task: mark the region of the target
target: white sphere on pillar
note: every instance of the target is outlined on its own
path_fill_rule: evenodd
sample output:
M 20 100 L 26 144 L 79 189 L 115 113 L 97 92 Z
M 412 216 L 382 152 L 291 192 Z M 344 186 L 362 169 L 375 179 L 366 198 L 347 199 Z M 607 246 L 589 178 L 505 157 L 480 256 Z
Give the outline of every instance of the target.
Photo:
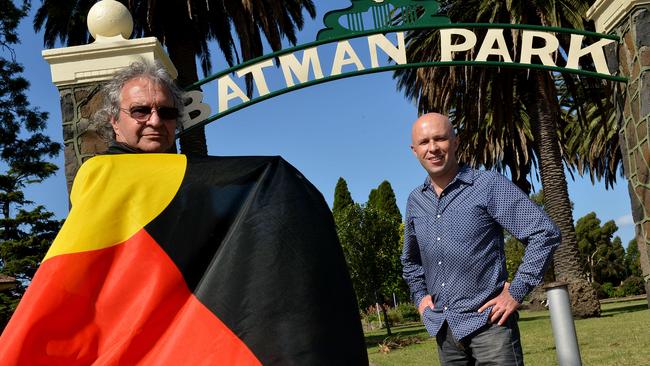
M 131 36 L 133 29 L 133 20 L 129 11 L 124 5 L 117 1 L 113 0 L 101 0 L 90 8 L 87 18 L 87 25 L 90 33 L 96 41 L 102 38 L 109 38 L 121 36 L 122 38 L 127 39 Z

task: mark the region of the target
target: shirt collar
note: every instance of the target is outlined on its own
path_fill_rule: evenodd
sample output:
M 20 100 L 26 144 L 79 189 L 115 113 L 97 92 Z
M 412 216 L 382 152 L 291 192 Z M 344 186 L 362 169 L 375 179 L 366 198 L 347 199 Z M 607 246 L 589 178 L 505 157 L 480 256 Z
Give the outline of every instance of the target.
M 472 184 L 474 177 L 474 172 L 471 168 L 464 164 L 461 164 L 455 177 L 449 184 L 450 185 L 457 181 L 460 181 L 467 184 Z M 431 188 L 431 179 L 429 175 L 427 175 L 424 183 L 422 187 L 422 191 L 424 191 Z
M 114 141 L 112 141 L 109 146 L 109 147 L 105 153 L 106 154 L 129 154 L 142 153 L 142 151 L 136 148 L 134 148 L 130 146 L 125 143 Z

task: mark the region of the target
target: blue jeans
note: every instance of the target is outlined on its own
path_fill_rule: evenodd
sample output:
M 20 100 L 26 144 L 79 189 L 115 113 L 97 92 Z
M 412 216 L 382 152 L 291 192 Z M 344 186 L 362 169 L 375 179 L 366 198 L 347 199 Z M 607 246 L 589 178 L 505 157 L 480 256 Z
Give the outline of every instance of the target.
M 436 337 L 440 362 L 444 366 L 483 366 L 487 365 L 502 366 L 524 366 L 519 330 L 517 325 L 518 313 L 514 312 L 502 327 L 495 324 L 487 324 L 467 337 L 459 341 L 454 338 L 446 322 L 440 330 Z

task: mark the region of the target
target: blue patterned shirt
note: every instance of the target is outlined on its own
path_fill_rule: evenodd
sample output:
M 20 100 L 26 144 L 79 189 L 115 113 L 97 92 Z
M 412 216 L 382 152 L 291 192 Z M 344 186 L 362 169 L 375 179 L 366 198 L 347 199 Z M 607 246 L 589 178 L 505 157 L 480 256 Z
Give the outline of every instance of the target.
M 491 307 L 478 314 L 477 309 L 501 292 L 507 276 L 503 228 L 520 240 L 527 247 L 522 262 L 512 281 L 509 291 L 513 298 L 519 302 L 541 281 L 555 249 L 560 243 L 560 231 L 539 206 L 532 202 L 523 192 L 504 176 L 496 172 L 475 170 L 461 165 L 455 178 L 438 196 L 432 187 L 430 178 L 411 192 L 407 204 L 403 252 L 401 258 L 403 269 L 403 276 L 410 288 L 413 303 L 417 306 L 425 295 L 431 294 L 436 310 L 427 308 L 423 315 L 423 321 L 430 335 L 435 336 L 446 320 L 455 339 L 462 339 L 487 323 Z

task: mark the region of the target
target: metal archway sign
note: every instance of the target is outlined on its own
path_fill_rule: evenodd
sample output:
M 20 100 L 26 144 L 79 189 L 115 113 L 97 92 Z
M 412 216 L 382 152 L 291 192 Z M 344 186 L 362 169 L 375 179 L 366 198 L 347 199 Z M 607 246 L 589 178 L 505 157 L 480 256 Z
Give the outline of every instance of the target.
M 579 30 L 518 24 L 478 23 L 451 23 L 448 17 L 437 15 L 439 5 L 437 1 L 425 0 L 351 0 L 352 5 L 348 8 L 327 12 L 323 19 L 325 27 L 318 32 L 316 41 L 261 56 L 212 75 L 189 86 L 185 95 L 188 101 L 181 124 L 179 135 L 193 128 L 207 124 L 229 114 L 270 98 L 303 88 L 343 78 L 405 68 L 438 67 L 465 65 L 534 69 L 564 72 L 622 82 L 628 81 L 625 77 L 611 75 L 606 62 L 604 47 L 619 40 L 617 36 Z M 428 62 L 409 62 L 405 44 L 405 32 L 423 29 L 439 30 L 440 34 L 440 59 Z M 199 89 L 214 81 L 217 85 L 217 112 L 212 114 L 210 106 L 203 101 L 203 94 Z M 514 59 L 507 47 L 504 31 L 513 29 L 521 30 L 521 41 L 517 52 L 518 58 Z M 248 76 L 252 77 L 257 95 L 249 98 L 237 82 Z M 327 44 L 336 45 L 333 57 L 324 61 L 318 48 Z M 561 49 L 556 33 L 570 34 L 570 46 L 568 51 Z M 282 87 L 270 88 L 266 78 L 272 73 L 284 81 Z M 454 54 L 477 49 L 472 60 L 454 60 Z M 355 49 L 348 40 L 353 38 L 366 39 L 364 50 Z M 594 70 L 581 69 L 580 60 L 590 56 Z M 369 56 L 370 64 L 364 64 L 359 56 L 360 51 Z M 473 29 L 485 29 L 485 34 L 480 41 Z M 500 61 L 488 61 L 489 56 L 498 56 Z M 584 45 L 585 38 L 596 40 Z M 541 63 L 532 63 L 533 57 L 537 58 Z M 323 65 L 331 66 L 325 74 Z M 386 57 L 380 61 L 380 50 Z M 389 39 L 388 34 L 394 34 L 394 40 Z M 559 52 L 564 57 L 553 57 Z

